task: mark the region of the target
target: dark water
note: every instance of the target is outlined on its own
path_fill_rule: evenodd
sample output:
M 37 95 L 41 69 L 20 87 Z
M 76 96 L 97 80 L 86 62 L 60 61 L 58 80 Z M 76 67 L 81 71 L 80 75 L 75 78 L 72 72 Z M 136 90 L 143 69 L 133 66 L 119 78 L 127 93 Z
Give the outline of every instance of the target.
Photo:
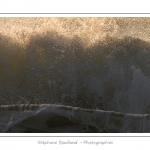
M 109 37 L 102 41 L 98 42 L 90 47 L 86 48 L 82 45 L 80 38 L 76 37 L 70 40 L 53 32 L 42 36 L 38 34 L 32 37 L 27 45 L 24 48 L 9 38 L 1 35 L 0 40 L 0 99 L 1 105 L 10 104 L 28 104 L 33 103 L 37 104 L 48 103 L 61 104 L 86 108 L 92 108 L 125 112 L 138 113 L 149 113 L 150 101 L 149 99 L 150 95 L 150 43 L 133 37 L 126 37 L 120 39 Z
M 150 106 L 150 38 L 150 18 L 83 18 L 0 18 L 0 108 L 5 107 L 6 110 L 0 110 L 0 132 L 10 132 L 89 132 L 149 132 L 149 120 Z M 39 109 L 31 110 L 30 104 L 38 105 Z M 29 109 L 22 109 L 22 104 L 29 106 Z M 54 105 L 47 105 L 43 107 L 42 104 L 56 104 Z M 58 106 L 63 104 L 63 110 Z M 15 110 L 8 110 L 14 106 Z M 69 109 L 64 106 L 71 106 Z M 89 109 L 87 114 L 86 108 Z M 18 105 L 12 106 L 14 104 Z
M 61 105 L 37 104 L 30 105 L 6 105 L 0 107 L 0 132 L 5 133 L 150 133 L 150 115 L 146 114 L 129 114 L 117 112 L 89 109 L 85 109 L 74 107 Z

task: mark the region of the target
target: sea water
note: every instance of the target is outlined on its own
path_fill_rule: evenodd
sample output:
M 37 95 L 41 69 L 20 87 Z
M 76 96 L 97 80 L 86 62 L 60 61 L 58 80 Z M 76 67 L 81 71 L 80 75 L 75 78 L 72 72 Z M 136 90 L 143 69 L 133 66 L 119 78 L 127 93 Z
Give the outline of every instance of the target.
M 63 105 L 88 109 L 96 109 L 108 111 L 114 111 L 123 113 L 140 114 L 148 114 L 150 110 L 150 43 L 149 38 L 150 32 L 149 28 L 150 20 L 149 18 L 0 18 L 0 26 L 1 31 L 0 38 L 0 105 L 27 104 L 48 104 Z M 14 114 L 8 117 L 1 117 L 2 120 L 9 123 Z

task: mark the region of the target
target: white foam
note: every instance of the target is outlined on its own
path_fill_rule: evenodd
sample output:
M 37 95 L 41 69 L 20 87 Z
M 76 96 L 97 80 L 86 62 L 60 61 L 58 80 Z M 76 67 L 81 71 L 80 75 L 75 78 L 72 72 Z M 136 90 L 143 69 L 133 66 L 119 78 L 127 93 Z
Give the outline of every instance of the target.
M 144 114 L 146 115 L 138 114 L 125 114 L 111 111 L 93 110 L 88 110 L 79 108 L 60 105 L 39 105 L 36 110 L 27 110 L 23 112 L 20 111 L 10 110 L 5 111 L 3 110 L 0 111 L 0 114 L 4 113 L 2 118 L 2 114 L 0 118 L 1 125 L 3 124 L 3 120 L 6 116 L 7 121 L 4 126 L 1 126 L 1 132 L 6 132 L 13 127 L 17 127 L 18 129 L 18 130 L 14 129 L 19 132 L 19 130 L 19 128 L 23 126 L 16 126 L 18 125 L 22 122 L 30 118 L 32 118 L 23 124 L 20 124 L 27 127 L 31 127 L 35 129 L 43 130 L 45 132 L 52 132 L 46 125 L 46 121 L 52 116 L 62 116 L 67 118 L 72 122 L 81 124 L 82 126 L 86 125 L 87 126 L 91 126 L 96 128 L 98 133 L 99 132 L 105 130 L 124 133 L 125 132 L 133 132 L 137 133 L 142 132 L 149 132 L 150 130 L 150 115 Z M 77 129 L 69 127 L 63 132 L 70 132 L 68 131 L 77 132 L 81 132 L 80 127 L 76 125 Z M 54 128 L 53 132 L 57 132 Z M 22 113 L 22 115 L 20 118 L 20 113 Z M 60 128 L 59 130 L 61 132 L 62 132 Z M 12 113 L 13 113 L 13 117 L 12 117 Z M 12 118 L 11 120 L 10 121 L 11 116 Z M 34 121 L 38 121 L 37 123 Z M 10 107 L 12 106 L 7 106 Z

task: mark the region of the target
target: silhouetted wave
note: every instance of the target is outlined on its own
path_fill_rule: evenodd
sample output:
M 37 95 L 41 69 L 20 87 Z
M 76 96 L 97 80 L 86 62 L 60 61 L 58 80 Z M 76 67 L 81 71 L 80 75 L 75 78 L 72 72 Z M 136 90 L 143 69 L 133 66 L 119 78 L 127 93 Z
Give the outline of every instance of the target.
M 0 101 L 1 105 L 20 104 L 41 104 L 45 103 L 50 104 L 60 104 L 78 107 L 87 108 L 108 110 L 135 113 L 149 113 L 150 103 L 149 99 L 150 95 L 150 43 L 131 37 L 127 37 L 120 39 L 108 37 L 87 48 L 83 46 L 79 37 L 74 37 L 72 40 L 59 35 L 53 31 L 44 35 L 39 34 L 31 37 L 27 45 L 23 47 L 23 46 L 15 42 L 10 38 L 5 37 L 1 35 L 0 38 Z

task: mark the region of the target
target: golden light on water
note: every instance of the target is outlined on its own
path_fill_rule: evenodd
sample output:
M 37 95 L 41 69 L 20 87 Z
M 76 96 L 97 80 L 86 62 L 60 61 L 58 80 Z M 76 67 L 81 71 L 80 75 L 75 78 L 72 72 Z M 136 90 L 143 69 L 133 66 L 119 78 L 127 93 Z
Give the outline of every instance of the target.
M 92 17 L 94 18 L 81 18 L 83 17 L 75 18 L 50 18 L 44 17 L 46 18 L 35 17 L 37 18 L 0 18 L 0 34 L 5 36 L 10 37 L 15 41 L 20 43 L 21 44 L 25 44 L 29 41 L 30 37 L 38 34 L 42 35 L 41 36 L 46 34 L 49 32 L 55 32 L 62 36 L 66 37 L 71 39 L 75 37 L 79 37 L 84 45 L 87 46 L 97 42 L 97 41 L 105 39 L 107 36 L 116 37 L 120 38 L 124 36 L 131 36 L 145 40 L 149 41 L 150 37 L 150 18 L 98 18 Z

